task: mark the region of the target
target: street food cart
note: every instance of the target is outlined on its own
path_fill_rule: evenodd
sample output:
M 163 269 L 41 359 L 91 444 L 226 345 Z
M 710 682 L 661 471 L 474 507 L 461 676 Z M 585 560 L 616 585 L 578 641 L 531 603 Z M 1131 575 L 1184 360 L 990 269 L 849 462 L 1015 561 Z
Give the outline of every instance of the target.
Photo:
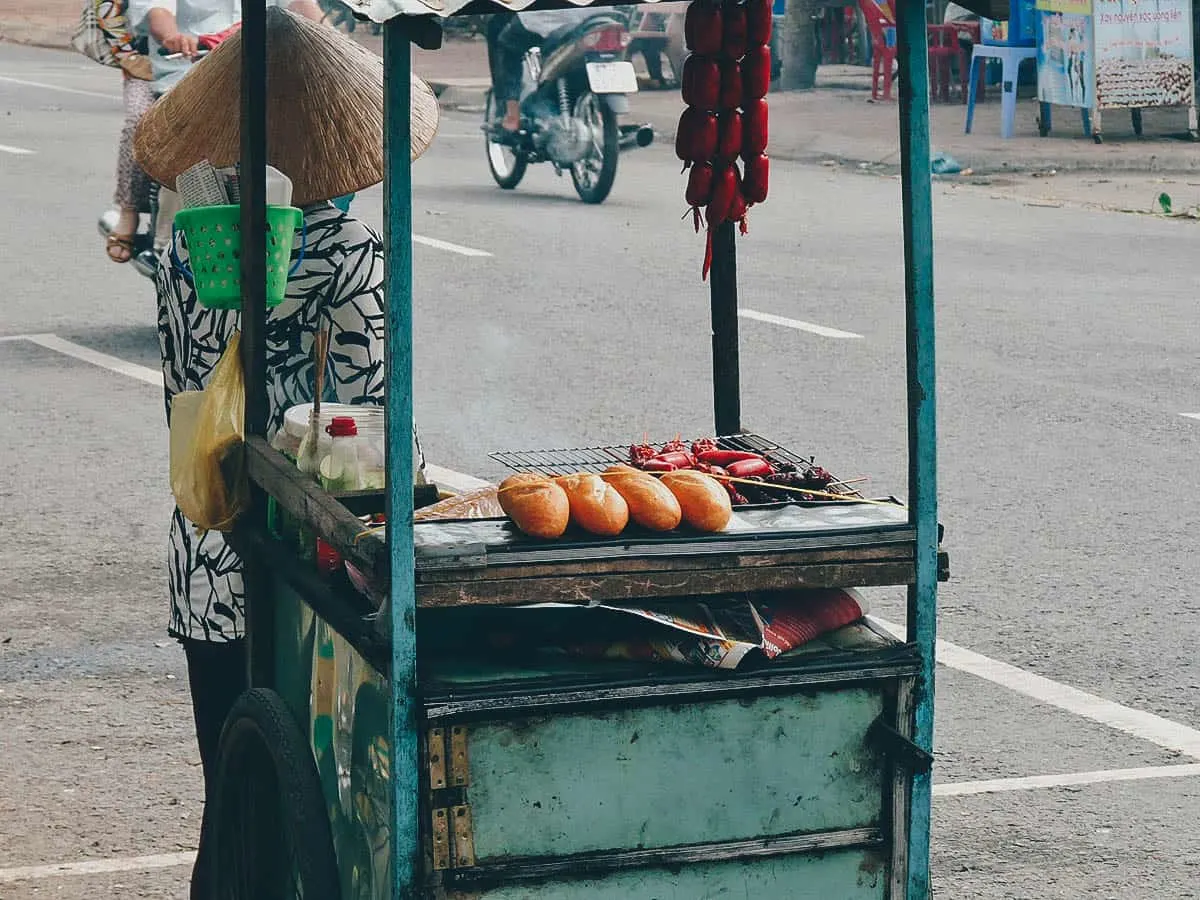
M 1195 97 L 1192 0 L 1156 0 L 1143 4 L 1124 0 L 1037 0 L 1037 44 L 1038 96 L 1041 106 L 1039 130 L 1043 137 L 1050 132 L 1052 104 L 1081 109 L 1085 132 L 1089 130 L 1097 143 L 1102 142 L 1102 109 L 1129 109 L 1135 134 L 1142 135 L 1142 109 L 1184 107 L 1188 113 L 1188 133 L 1193 140 L 1199 138 Z
M 745 510 L 727 533 L 624 534 L 611 540 L 570 533 L 554 543 L 526 538 L 501 519 L 413 521 L 428 489 L 413 487 L 412 362 L 413 259 L 409 105 L 411 45 L 437 48 L 442 16 L 493 11 L 490 3 L 361 0 L 359 10 L 384 23 L 387 295 L 386 488 L 380 492 L 327 493 L 265 439 L 265 115 L 273 87 L 265 83 L 266 3 L 244 0 L 242 109 L 243 361 L 246 383 L 245 459 L 255 500 L 230 537 L 245 561 L 251 689 L 236 705 L 223 735 L 211 820 L 217 894 L 224 898 L 435 898 L 489 900 L 633 898 L 683 900 L 730 895 L 811 900 L 928 899 L 936 591 L 947 570 L 936 511 L 933 271 L 925 5 L 904 0 L 898 9 L 909 441 L 908 503 L 859 500 L 765 505 Z M 908 586 L 907 634 L 901 640 L 880 634 L 731 671 L 626 661 L 538 660 L 521 664 L 475 651 L 491 617 L 528 602 L 686 602 L 736 592 L 876 585 Z M 710 285 L 715 423 L 719 444 L 786 456 L 785 449 L 741 430 L 734 225 L 730 221 L 713 235 Z M 317 538 L 348 565 L 326 574 L 310 552 Z M 550 457 L 549 468 L 605 461 L 593 451 Z M 544 458 L 515 456 L 517 469 Z

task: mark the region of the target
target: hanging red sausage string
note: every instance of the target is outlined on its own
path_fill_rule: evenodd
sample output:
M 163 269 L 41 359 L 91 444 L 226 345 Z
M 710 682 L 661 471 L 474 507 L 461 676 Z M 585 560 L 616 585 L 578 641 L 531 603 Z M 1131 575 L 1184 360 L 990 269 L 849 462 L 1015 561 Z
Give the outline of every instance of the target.
M 702 278 L 706 279 L 712 263 L 712 233 L 725 222 L 738 222 L 742 235 L 747 232 L 746 213 L 749 206 L 766 201 L 769 167 L 766 151 L 768 128 L 766 97 L 770 83 L 772 11 L 772 0 L 692 0 L 685 18 L 685 39 L 690 53 L 683 67 L 681 86 L 685 106 L 676 135 L 676 154 L 689 172 L 686 197 L 697 233 L 703 222 L 707 232 Z

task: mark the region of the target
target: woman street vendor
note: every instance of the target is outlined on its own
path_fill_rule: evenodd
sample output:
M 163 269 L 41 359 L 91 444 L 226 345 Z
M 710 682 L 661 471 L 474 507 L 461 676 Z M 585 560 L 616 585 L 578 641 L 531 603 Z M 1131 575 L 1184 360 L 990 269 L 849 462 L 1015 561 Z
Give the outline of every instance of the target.
M 293 258 L 303 250 L 303 258 L 289 278 L 284 302 L 269 311 L 266 330 L 269 409 L 268 438 L 281 428 L 287 408 L 313 400 L 315 377 L 312 349 L 317 333 L 329 332 L 327 398 L 350 404 L 382 404 L 384 386 L 384 250 L 380 237 L 369 227 L 343 213 L 329 201 L 379 183 L 383 177 L 383 60 L 339 33 L 276 7 L 267 14 L 269 100 L 267 144 L 270 164 L 292 179 L 294 205 L 302 209 L 304 228 L 297 231 Z M 198 532 L 176 509 L 170 528 L 169 553 L 170 634 L 181 642 L 186 655 L 206 796 L 211 796 L 220 731 L 230 707 L 245 687 L 244 596 L 241 562 L 218 531 Z M 134 147 L 138 163 L 157 182 L 174 189 L 177 176 L 201 160 L 228 167 L 240 159 L 239 120 L 241 37 L 235 34 L 198 65 L 141 120 Z M 239 325 L 239 311 L 203 308 L 191 284 L 186 243 L 178 233 L 162 255 L 157 278 L 158 325 L 168 420 L 173 396 L 182 391 L 203 389 Z M 439 112 L 431 89 L 413 76 L 412 158 L 424 152 L 435 135 Z M 204 839 L 192 880 L 192 897 L 203 896 Z

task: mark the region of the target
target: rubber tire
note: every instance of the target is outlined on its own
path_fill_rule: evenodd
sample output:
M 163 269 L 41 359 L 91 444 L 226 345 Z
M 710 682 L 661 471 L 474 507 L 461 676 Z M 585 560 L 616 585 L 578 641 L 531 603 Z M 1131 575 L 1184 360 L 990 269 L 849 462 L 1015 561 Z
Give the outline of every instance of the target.
M 519 155 L 515 156 L 512 172 L 504 178 L 498 174 L 492 160 L 489 150 L 492 143 L 485 131 L 485 156 L 487 157 L 488 167 L 495 182 L 502 190 L 513 190 L 518 186 L 526 173 L 528 162 L 525 156 Z M 493 93 L 488 90 L 485 100 L 485 126 L 490 125 L 500 110 L 493 110 Z
M 603 160 L 601 170 L 597 184 L 591 189 L 581 187 L 573 166 L 570 173 L 577 193 L 582 201 L 587 204 L 600 204 L 607 198 L 615 182 L 618 160 L 620 152 L 619 139 L 619 129 L 616 115 L 603 97 L 596 97 L 600 111 L 603 130 Z
M 284 855 L 291 851 L 287 866 L 296 863 L 304 897 L 337 900 L 341 897 L 340 879 L 333 839 L 320 779 L 307 741 L 280 695 L 259 687 L 245 692 L 235 703 L 224 726 L 219 747 L 210 832 L 212 900 L 288 900 L 291 896 L 290 872 L 259 873 L 257 890 L 251 887 L 252 893 L 240 893 L 231 860 L 238 857 L 262 861 L 269 856 L 261 842 L 238 853 L 237 848 L 228 846 L 236 836 L 225 832 L 233 816 L 241 816 L 243 795 L 236 793 L 245 776 L 234 777 L 247 766 L 260 767 L 254 783 L 260 802 L 265 791 L 275 793 L 274 817 L 279 818 L 254 830 L 259 842 L 271 832 L 280 835 Z M 271 772 L 262 771 L 262 764 L 269 761 Z

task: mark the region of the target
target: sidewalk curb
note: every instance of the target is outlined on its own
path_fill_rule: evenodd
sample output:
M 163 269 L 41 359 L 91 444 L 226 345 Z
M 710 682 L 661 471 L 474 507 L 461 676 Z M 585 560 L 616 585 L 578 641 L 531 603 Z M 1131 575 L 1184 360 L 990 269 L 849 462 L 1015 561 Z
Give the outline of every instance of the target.
M 490 87 L 489 83 L 480 83 L 467 79 L 454 81 L 448 80 L 427 80 L 438 99 L 441 110 L 453 110 L 475 112 L 482 112 L 486 106 L 486 98 Z

